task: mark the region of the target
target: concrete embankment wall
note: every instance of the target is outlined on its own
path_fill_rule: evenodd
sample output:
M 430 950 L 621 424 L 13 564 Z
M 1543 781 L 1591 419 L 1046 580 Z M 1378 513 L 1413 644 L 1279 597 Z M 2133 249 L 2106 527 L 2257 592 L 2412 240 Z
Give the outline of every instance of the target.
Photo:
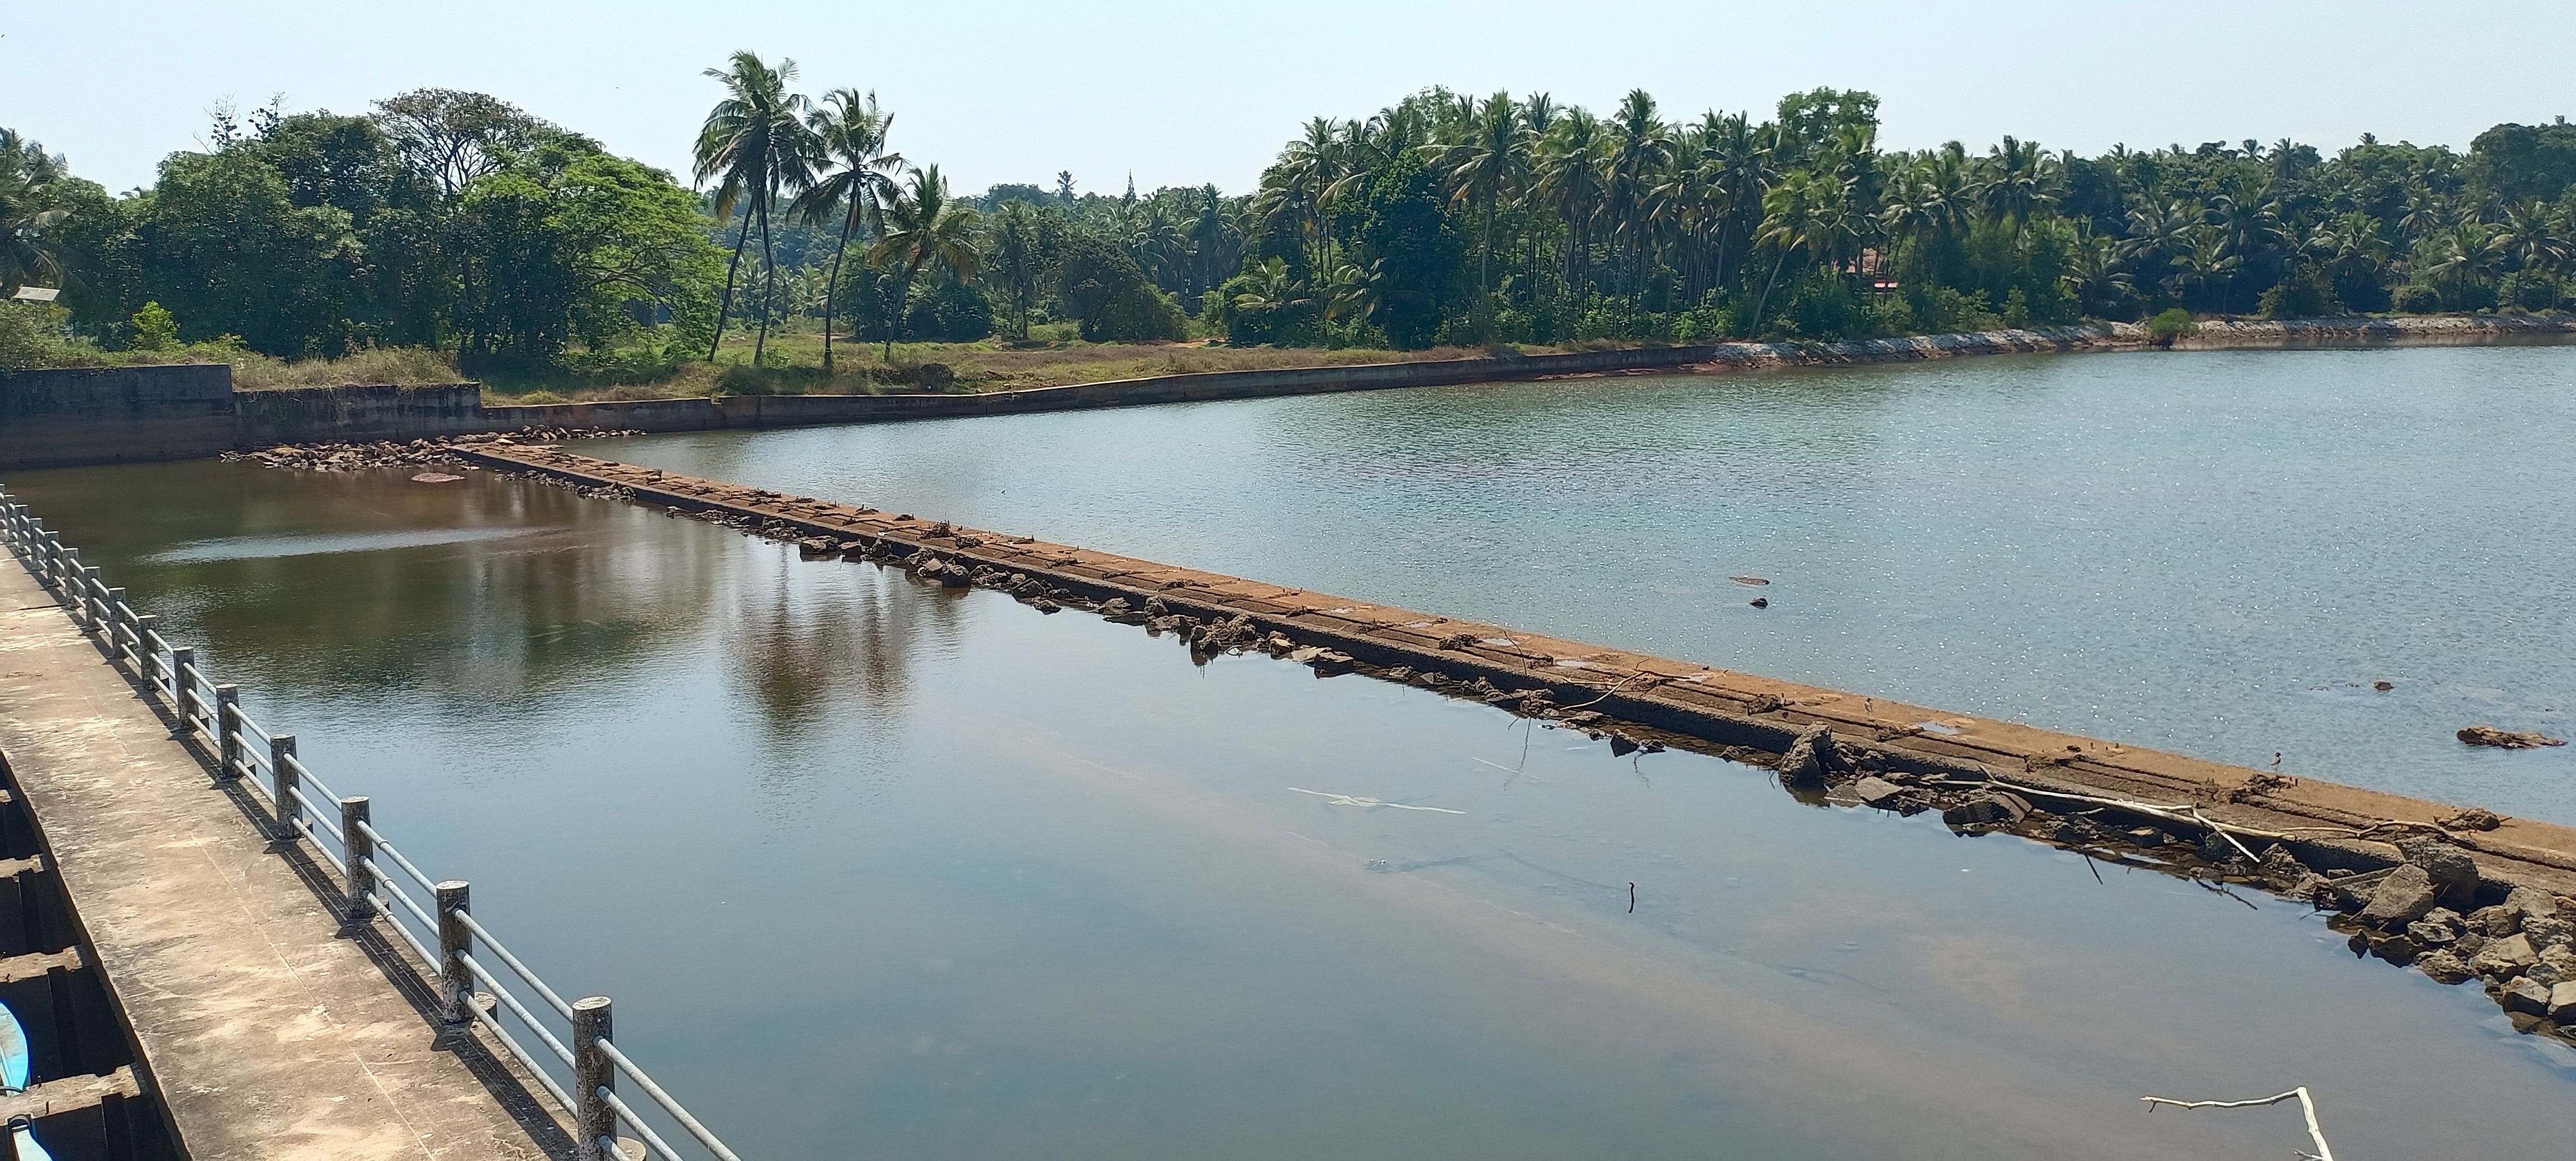
M 2145 331 L 2131 323 L 1823 343 L 1725 343 L 1518 356 L 1188 374 L 976 394 L 774 395 L 487 407 L 477 384 L 407 387 L 373 385 L 237 391 L 222 364 L 0 373 L 0 470 L 127 461 L 181 459 L 287 443 L 417 439 L 549 427 L 671 432 L 941 418 L 1675 370 L 1705 371 L 1896 362 L 1970 355 L 2135 348 L 2147 344 Z M 2480 342 L 2576 333 L 2576 317 L 2463 316 L 2392 319 L 2369 318 L 2203 323 L 2199 334 L 2175 345 L 2194 348 Z
M 236 445 L 235 398 L 229 366 L 219 364 L 40 371 L 0 375 L 0 468 L 30 468 L 80 464 L 196 458 L 212 455 Z

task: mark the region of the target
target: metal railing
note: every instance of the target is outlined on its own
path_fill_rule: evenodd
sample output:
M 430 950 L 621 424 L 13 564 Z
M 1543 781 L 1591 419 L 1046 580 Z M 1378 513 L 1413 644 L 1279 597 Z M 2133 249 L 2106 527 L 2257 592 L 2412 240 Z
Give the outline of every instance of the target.
M 217 780 L 248 788 L 266 802 L 268 838 L 282 850 L 300 844 L 340 873 L 346 920 L 358 924 L 379 921 L 419 957 L 422 977 L 439 994 L 441 1018 L 451 1025 L 477 1025 L 527 1070 L 573 1120 L 576 1157 L 590 1161 L 652 1156 L 674 1161 L 741 1159 L 613 1042 L 610 998 L 596 995 L 568 1002 L 472 916 L 467 881 L 432 879 L 388 840 L 372 821 L 369 798 L 337 794 L 299 760 L 295 735 L 270 732 L 243 713 L 238 687 L 214 682 L 192 647 L 174 647 L 159 634 L 156 617 L 135 613 L 122 588 L 114 588 L 4 490 L 0 490 L 0 543 L 4 543 L 116 665 L 136 677 L 214 756 Z M 703 1151 L 684 1154 L 620 1094 L 621 1077 L 674 1132 Z

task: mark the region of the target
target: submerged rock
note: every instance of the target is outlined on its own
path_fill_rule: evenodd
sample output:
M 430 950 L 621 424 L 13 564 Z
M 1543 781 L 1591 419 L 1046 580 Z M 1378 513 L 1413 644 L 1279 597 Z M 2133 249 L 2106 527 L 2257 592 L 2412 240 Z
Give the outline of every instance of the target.
M 2510 749 L 2523 749 L 2566 745 L 2566 740 L 2530 731 L 2509 731 L 2486 725 L 2473 725 L 2460 729 L 2455 736 L 2465 744 Z

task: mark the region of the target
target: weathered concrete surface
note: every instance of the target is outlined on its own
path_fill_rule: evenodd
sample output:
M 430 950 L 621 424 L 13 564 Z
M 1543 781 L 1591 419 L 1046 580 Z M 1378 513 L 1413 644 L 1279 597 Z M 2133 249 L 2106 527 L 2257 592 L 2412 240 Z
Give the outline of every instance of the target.
M 1015 536 L 667 473 L 578 455 L 559 447 L 479 444 L 456 449 L 467 460 L 510 470 L 530 470 L 587 488 L 613 488 L 644 503 L 774 521 L 805 536 L 878 542 L 1035 577 L 1096 600 L 1122 596 L 1133 609 L 1154 597 L 1176 612 L 1209 619 L 1244 614 L 1263 630 L 1340 651 L 1368 664 L 1441 672 L 1461 682 L 1481 677 L 1503 691 L 1542 690 L 1559 706 L 1585 705 L 1610 717 L 1712 744 L 1783 753 L 1810 727 L 1824 724 L 1845 751 L 1873 753 L 1891 769 L 2006 780 L 2017 786 L 2197 809 L 2217 823 L 2300 836 L 2301 856 L 2385 866 L 2399 860 L 2392 830 L 2430 830 L 2458 808 L 2376 791 L 2305 779 L 1998 720 L 1795 683 Z M 2480 875 L 2493 884 L 2529 883 L 2576 895 L 2576 828 L 2510 817 L 2491 831 L 2454 833 L 2454 841 L 2472 851 Z
M 372 929 L 349 935 L 287 861 L 268 851 L 259 830 L 150 707 L 13 560 L 0 559 L 0 750 L 25 794 L 111 990 L 137 1033 L 150 1080 L 194 1159 L 535 1158 L 550 1155 L 530 1133 L 560 1134 L 511 1075 L 469 1036 L 441 1040 L 437 1027 L 370 957 L 392 954 Z
M 0 469 L 50 467 L 76 464 L 183 459 L 210 456 L 235 445 L 234 397 L 228 364 L 117 368 L 88 368 L 0 373 Z

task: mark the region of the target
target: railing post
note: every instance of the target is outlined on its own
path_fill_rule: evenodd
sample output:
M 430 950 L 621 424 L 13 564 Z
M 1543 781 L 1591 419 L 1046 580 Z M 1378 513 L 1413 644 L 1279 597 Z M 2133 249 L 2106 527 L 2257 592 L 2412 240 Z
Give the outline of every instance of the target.
M 435 884 L 434 893 L 438 921 L 439 971 L 442 986 L 441 1019 L 448 1024 L 461 1024 L 471 1019 L 468 1007 L 473 984 L 463 959 L 471 947 L 471 934 L 462 918 L 470 911 L 470 883 L 459 880 L 449 880 Z
M 86 623 L 93 632 L 103 629 L 108 619 L 95 594 L 105 587 L 98 566 L 81 566 L 77 569 L 78 581 L 77 592 Z
M 165 688 L 161 680 L 159 651 L 151 645 L 151 640 L 157 633 L 158 615 L 138 614 L 133 618 L 133 629 L 135 640 L 136 673 L 157 690 Z
M 170 690 L 173 709 L 184 725 L 193 725 L 199 720 L 192 704 L 193 684 L 192 672 L 195 659 L 193 647 L 173 647 L 170 667 Z
M 576 1157 L 584 1161 L 624 1161 L 614 1146 L 616 1117 L 603 1098 L 603 1092 L 614 1090 L 614 1069 L 600 1043 L 612 1040 L 611 999 L 603 996 L 591 996 L 572 1002 L 573 1069 Z
M 293 734 L 279 734 L 272 737 L 270 759 L 275 792 L 275 817 L 280 839 L 292 843 L 301 831 L 298 824 L 302 814 L 302 804 L 297 795 L 300 780 L 296 760 L 296 740 Z
M 220 765 L 218 780 L 229 781 L 239 776 L 243 748 L 240 729 L 241 717 L 238 686 L 229 684 L 215 685 L 216 701 L 215 714 Z
M 103 588 L 100 604 L 104 631 L 102 643 L 108 648 L 111 662 L 122 662 L 126 622 L 122 612 L 126 607 L 124 600 L 125 590 L 121 588 Z
M 375 845 L 370 827 L 370 800 L 363 796 L 351 796 L 340 799 L 341 816 L 340 823 L 347 869 L 344 893 L 346 904 L 344 919 L 351 923 L 364 922 L 373 916 L 375 908 L 372 897 L 375 886 L 375 875 L 370 865 Z

